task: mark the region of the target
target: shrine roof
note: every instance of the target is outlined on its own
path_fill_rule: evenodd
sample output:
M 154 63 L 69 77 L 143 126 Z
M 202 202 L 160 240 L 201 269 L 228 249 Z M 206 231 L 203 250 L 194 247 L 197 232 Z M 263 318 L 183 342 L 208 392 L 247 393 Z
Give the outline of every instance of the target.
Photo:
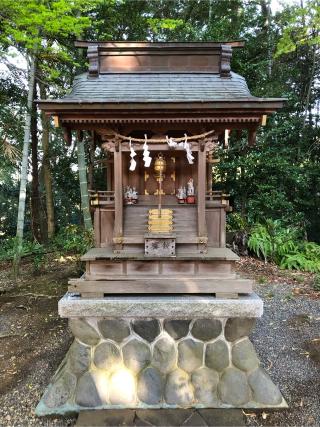
M 75 79 L 71 92 L 60 100 L 60 102 L 80 102 L 84 103 L 91 102 L 119 103 L 144 102 L 181 102 L 185 101 L 208 102 L 218 100 L 255 98 L 250 93 L 244 78 L 232 72 L 230 78 L 221 78 L 218 74 L 202 73 L 187 74 L 181 73 L 173 73 L 169 74 L 165 73 L 135 74 L 115 74 L 111 73 L 101 75 L 97 78 L 91 78 L 84 74 L 78 75 Z
M 101 115 L 103 111 L 113 112 L 120 110 L 131 112 L 139 110 L 158 111 L 163 109 L 179 111 L 218 111 L 250 111 L 270 113 L 282 107 L 285 99 L 273 98 L 257 98 L 251 94 L 243 77 L 231 71 L 232 48 L 242 48 L 244 43 L 240 41 L 226 42 L 170 43 L 124 42 L 96 42 L 78 41 L 76 47 L 86 48 L 89 65 L 87 73 L 76 76 L 70 93 L 59 99 L 49 99 L 37 101 L 41 109 L 50 114 L 59 115 L 68 110 L 81 115 L 94 111 Z

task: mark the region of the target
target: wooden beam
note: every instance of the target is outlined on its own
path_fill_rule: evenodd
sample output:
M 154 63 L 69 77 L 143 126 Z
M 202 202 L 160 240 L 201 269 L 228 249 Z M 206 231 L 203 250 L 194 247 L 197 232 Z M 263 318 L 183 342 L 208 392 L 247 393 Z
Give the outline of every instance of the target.
M 168 294 L 177 293 L 181 294 L 204 293 L 219 293 L 220 297 L 224 293 L 252 293 L 252 281 L 245 279 L 218 279 L 214 280 L 210 279 L 197 279 L 195 278 L 181 279 L 174 278 L 169 280 L 155 279 L 151 279 L 122 280 L 98 281 L 82 280 L 74 281 L 69 284 L 68 291 L 77 293 L 112 294 L 128 293 L 149 294 L 159 293 Z
M 206 153 L 204 144 L 199 141 L 198 158 L 198 193 L 197 197 L 198 213 L 198 235 L 200 239 L 206 236 L 205 206 L 206 182 Z

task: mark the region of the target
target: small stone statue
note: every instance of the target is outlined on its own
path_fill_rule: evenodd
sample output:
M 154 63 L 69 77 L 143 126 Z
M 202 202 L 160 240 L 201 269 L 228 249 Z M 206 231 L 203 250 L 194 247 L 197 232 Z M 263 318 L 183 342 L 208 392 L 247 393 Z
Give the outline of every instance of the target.
M 138 193 L 135 187 L 133 187 L 132 190 L 131 196 L 133 200 L 137 201 L 138 197 Z
M 185 203 L 186 195 L 186 188 L 184 187 L 179 187 L 178 189 L 177 196 L 176 194 L 178 201 L 178 203 L 182 204 Z
M 135 187 L 133 187 L 127 186 L 124 191 L 124 195 L 125 203 L 128 204 L 136 204 L 138 200 L 138 193 Z
M 190 178 L 187 184 L 187 196 L 194 196 L 195 194 L 193 179 L 191 178 Z
M 177 196 L 178 199 L 184 199 L 184 192 L 183 187 L 179 187 L 178 189 Z

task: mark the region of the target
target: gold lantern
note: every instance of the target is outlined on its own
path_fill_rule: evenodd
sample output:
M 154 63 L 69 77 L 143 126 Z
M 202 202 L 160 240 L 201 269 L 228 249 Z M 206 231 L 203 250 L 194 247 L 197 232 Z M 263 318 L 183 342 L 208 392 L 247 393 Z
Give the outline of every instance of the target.
M 157 181 L 159 186 L 158 191 L 158 198 L 159 196 L 158 205 L 158 210 L 149 210 L 149 230 L 152 232 L 168 232 L 172 230 L 172 210 L 166 209 L 162 210 L 162 183 L 164 179 L 165 175 L 166 167 L 166 161 L 160 152 L 154 163 L 154 167 L 155 177 Z
M 166 170 L 166 161 L 163 156 L 162 153 L 159 153 L 159 154 L 155 161 L 154 166 L 155 176 L 157 180 L 159 183 L 163 181 L 164 177 L 164 174 Z

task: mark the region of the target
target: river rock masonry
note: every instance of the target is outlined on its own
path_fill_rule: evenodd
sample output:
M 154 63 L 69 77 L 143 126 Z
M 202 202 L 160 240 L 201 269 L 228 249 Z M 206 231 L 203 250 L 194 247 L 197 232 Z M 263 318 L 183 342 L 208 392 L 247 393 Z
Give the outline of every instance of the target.
M 67 354 L 37 407 L 37 415 L 62 414 L 88 409 L 115 408 L 249 408 L 286 407 L 286 403 L 277 387 L 260 364 L 258 356 L 248 336 L 255 324 L 255 319 L 262 315 L 262 302 L 255 294 L 234 300 L 223 300 L 207 297 L 141 297 L 113 298 L 97 300 L 79 298 L 67 294 L 59 303 L 60 316 L 69 318 L 69 326 L 75 338 Z

